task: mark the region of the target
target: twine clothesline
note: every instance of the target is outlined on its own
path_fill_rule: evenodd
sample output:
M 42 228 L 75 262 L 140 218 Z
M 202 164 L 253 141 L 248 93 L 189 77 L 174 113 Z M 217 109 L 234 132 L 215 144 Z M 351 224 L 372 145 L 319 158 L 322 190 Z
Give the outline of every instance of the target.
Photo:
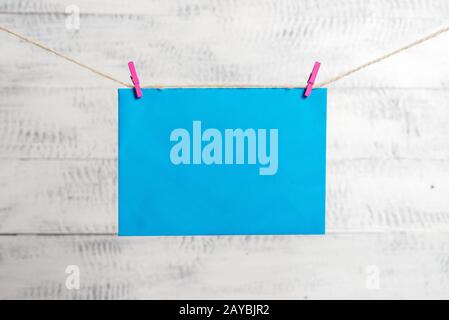
M 314 87 L 322 87 L 340 80 L 369 66 L 380 62 L 386 59 L 409 49 L 438 36 L 449 31 L 449 26 L 446 26 L 413 42 L 365 63 L 350 69 L 327 80 L 317 83 Z M 18 33 L 2 26 L 0 26 L 0 30 L 53 54 L 67 61 L 75 64 L 100 76 L 123 86 L 132 88 L 134 86 L 130 83 L 127 83 L 97 69 L 81 62 L 55 50 L 35 40 Z M 285 85 L 257 85 L 251 84 L 225 85 L 221 84 L 215 85 L 210 84 L 208 85 L 142 85 L 141 88 L 176 88 L 193 87 L 198 88 L 215 87 L 236 87 L 278 87 L 297 88 L 301 86 Z

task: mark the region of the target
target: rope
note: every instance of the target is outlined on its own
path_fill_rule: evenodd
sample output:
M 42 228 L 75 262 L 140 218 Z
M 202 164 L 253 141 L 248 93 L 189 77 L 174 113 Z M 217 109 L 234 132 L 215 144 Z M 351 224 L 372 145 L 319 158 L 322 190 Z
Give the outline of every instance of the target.
M 369 66 L 380 62 L 390 57 L 407 50 L 442 34 L 449 31 L 449 26 L 438 30 L 430 34 L 411 43 L 393 51 L 370 61 L 347 71 L 343 73 L 325 81 L 318 83 L 316 87 L 322 87 L 335 82 L 350 75 L 363 69 Z
M 40 48 L 56 55 L 57 56 L 77 65 L 94 73 L 100 76 L 115 82 L 123 86 L 129 87 L 133 87 L 132 85 L 121 81 L 101 71 L 87 65 L 65 55 L 38 42 L 25 36 L 13 31 L 1 26 L 0 25 L 0 30 L 8 33 L 20 39 L 24 40 L 24 41 Z
M 322 87 L 328 85 L 359 71 L 366 68 L 371 65 L 378 63 L 390 57 L 400 53 L 438 36 L 449 31 L 449 25 L 421 38 L 413 42 L 363 64 L 348 70 L 332 78 L 316 84 L 315 87 Z M 99 70 L 78 61 L 44 45 L 32 39 L 4 27 L 0 26 L 0 30 L 1 30 L 24 41 L 40 48 L 56 55 L 57 56 L 88 70 L 104 78 L 108 79 L 126 87 L 133 87 L 132 84 L 124 82 L 109 75 Z M 212 88 L 223 87 L 230 88 L 263 87 L 297 88 L 299 86 L 285 85 L 268 85 L 240 84 L 234 85 L 212 84 L 206 85 L 160 85 L 142 86 L 142 88 L 189 88 L 187 87 L 201 88 L 214 87 Z

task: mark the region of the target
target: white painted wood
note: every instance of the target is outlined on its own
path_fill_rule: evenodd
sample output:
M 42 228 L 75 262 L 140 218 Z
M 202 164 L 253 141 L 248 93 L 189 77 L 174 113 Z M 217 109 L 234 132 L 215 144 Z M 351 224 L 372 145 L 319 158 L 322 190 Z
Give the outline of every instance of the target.
M 374 159 L 361 159 L 359 160 L 328 160 L 327 168 L 326 228 L 328 233 L 411 231 L 449 231 L 449 202 L 447 198 L 449 191 L 449 161 L 430 160 Z M 117 160 L 34 160 L 28 161 L 0 160 L 0 233 L 117 233 Z
M 112 1 L 106 5 L 91 1 L 77 1 L 81 14 L 80 29 L 76 31 L 65 29 L 65 6 L 73 1 L 19 1 L 7 0 L 0 9 L 2 25 L 12 28 L 67 54 L 124 80 L 130 80 L 126 63 L 130 59 L 136 61 L 143 84 L 226 84 L 239 83 L 262 84 L 304 84 L 316 59 L 324 63 L 317 81 L 326 79 L 397 48 L 448 24 L 449 8 L 447 1 L 362 1 L 347 1 L 342 4 L 326 1 L 231 1 L 132 1 Z M 337 83 L 334 87 L 449 87 L 449 74 L 446 57 L 449 53 L 449 35 L 443 35 L 417 48 L 410 50 Z M 49 87 L 102 86 L 115 88 L 116 84 L 100 78 L 76 66 L 69 66 L 65 61 L 0 32 L 2 47 L 2 69 L 1 86 L 14 86 L 19 85 Z
M 58 237 L 36 236 L 0 238 L 1 257 L 0 270 L 0 298 L 54 299 L 59 298 L 116 299 L 120 298 L 225 299 L 252 298 L 259 299 L 374 298 L 449 298 L 449 233 L 373 233 L 317 236 L 211 237 L 119 238 L 108 236 Z M 68 265 L 77 265 L 80 269 L 80 291 L 67 290 L 65 284 L 66 277 L 65 270 Z M 379 289 L 375 289 L 377 273 Z
M 81 159 L 104 158 L 109 159 L 117 157 L 117 122 L 117 91 L 113 89 L 86 88 L 82 89 L 56 89 L 50 88 L 28 88 L 23 95 L 23 89 L 15 88 L 2 88 L 0 95 L 0 158 L 15 159 L 19 158 L 24 159 Z
M 0 162 L 0 187 L 2 191 L 0 195 L 0 233 L 106 233 L 117 232 L 117 161 L 98 160 L 54 161 L 27 161 L 7 160 Z
M 448 130 L 449 100 L 449 35 L 443 35 L 330 86 L 328 101 L 327 235 L 322 237 L 218 237 L 118 238 L 110 235 L 117 231 L 117 120 L 116 85 L 0 31 L 0 298 L 191 298 L 300 298 L 448 298 L 449 160 Z M 144 84 L 304 84 L 315 59 L 323 62 L 318 82 L 410 42 L 449 23 L 449 2 L 444 0 L 369 0 L 365 1 L 227 0 L 142 0 L 76 1 L 81 13 L 80 31 L 67 30 L 65 8 L 72 0 L 3 0 L 0 4 L 0 25 L 13 29 L 125 81 L 129 78 L 126 62 L 133 58 Z M 65 267 L 71 263 L 81 266 L 81 291 L 68 291 L 65 287 Z M 371 264 L 380 270 L 380 290 L 367 289 Z
M 444 89 L 333 89 L 328 91 L 328 160 L 344 159 L 389 159 L 393 158 L 449 160 L 449 127 L 447 121 L 449 110 L 449 91 Z M 116 89 L 82 88 L 58 89 L 50 88 L 27 88 L 25 92 L 20 88 L 3 88 L 0 92 L 0 159 L 115 159 L 117 155 L 117 94 Z

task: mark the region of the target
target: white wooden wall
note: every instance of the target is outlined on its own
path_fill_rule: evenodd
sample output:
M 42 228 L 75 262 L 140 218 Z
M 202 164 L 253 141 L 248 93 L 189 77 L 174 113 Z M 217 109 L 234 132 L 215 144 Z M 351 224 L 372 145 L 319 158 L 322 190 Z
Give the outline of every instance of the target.
M 0 298 L 114 298 L 273 298 L 313 299 L 325 298 L 449 298 L 449 33 L 329 86 L 328 96 L 327 223 L 326 236 L 274 236 L 117 238 L 117 88 L 114 84 L 0 31 Z M 354 66 L 412 41 L 449 23 L 449 0 L 302 1 L 288 0 L 114 0 L 102 1 L 80 0 L 0 0 L 0 24 L 27 35 L 69 55 L 126 81 L 128 77 L 127 60 L 134 59 L 144 84 L 304 84 L 315 60 L 323 62 L 318 80 L 324 80 Z M 66 290 L 66 265 L 79 265 L 81 273 L 81 290 Z M 80 7 L 80 30 L 67 30 L 65 9 L 70 3 Z M 378 272 L 379 289 L 374 283 Z

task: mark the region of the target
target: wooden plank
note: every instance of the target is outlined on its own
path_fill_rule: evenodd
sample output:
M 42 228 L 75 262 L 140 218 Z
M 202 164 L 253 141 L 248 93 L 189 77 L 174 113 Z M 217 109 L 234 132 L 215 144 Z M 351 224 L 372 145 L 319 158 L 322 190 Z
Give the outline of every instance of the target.
M 358 15 L 359 17 L 396 18 L 413 15 L 418 19 L 427 18 L 434 18 L 449 13 L 449 4 L 443 0 L 434 0 L 430 2 L 425 0 L 416 0 L 399 2 L 387 0 L 367 0 L 363 2 L 356 0 L 347 0 L 337 3 L 331 0 L 318 0 L 314 1 L 300 0 L 283 0 L 279 1 L 267 0 L 253 0 L 236 3 L 231 0 L 191 0 L 187 1 L 175 0 L 169 2 L 157 0 L 135 0 L 131 2 L 124 0 L 109 0 L 107 7 L 103 3 L 87 0 L 77 0 L 76 3 L 82 10 L 86 14 L 106 15 L 111 14 L 156 14 L 160 15 L 168 12 L 172 12 L 182 15 L 197 15 L 207 13 L 224 14 L 229 11 L 257 9 L 259 14 L 281 13 L 288 17 L 296 17 L 305 10 L 311 15 L 323 16 L 325 17 Z M 42 0 L 37 2 L 32 0 L 3 0 L 0 6 L 0 12 L 25 14 L 58 13 L 63 13 L 66 6 L 73 4 L 71 0 Z
M 79 0 L 81 15 L 80 29 L 76 31 L 65 29 L 65 6 L 72 2 L 43 1 L 39 3 L 7 0 L 0 7 L 3 25 L 25 34 L 69 55 L 125 81 L 129 79 L 126 63 L 129 59 L 135 59 L 144 84 L 234 84 L 304 84 L 315 60 L 320 60 L 323 64 L 318 80 L 323 80 L 408 43 L 446 25 L 449 8 L 447 1 L 415 1 L 404 4 L 395 1 L 367 2 L 352 1 L 335 3 L 327 1 L 248 1 L 236 3 L 232 1 L 172 1 L 165 3 L 158 1 L 141 1 L 131 4 L 121 1 L 114 1 L 106 6 Z M 335 87 L 449 87 L 449 69 L 442 68 L 449 53 L 449 35 L 443 35 L 429 42 L 339 82 Z M 18 86 L 69 87 L 84 85 L 91 86 L 112 87 L 116 85 L 76 66 L 71 66 L 57 58 L 1 32 L 2 54 L 0 86 Z
M 190 299 L 264 299 L 371 298 L 375 299 L 386 298 L 430 298 L 449 299 L 449 233 L 443 233 L 373 233 L 319 236 L 245 237 L 174 237 L 120 238 L 109 236 L 80 237 L 76 236 L 57 237 L 41 236 L 14 237 L 0 236 L 1 261 L 0 266 L 0 298 L 53 299 L 121 299 L 125 298 Z M 80 290 L 68 290 L 65 285 L 67 275 L 65 271 L 68 265 L 78 265 L 80 272 Z
M 449 158 L 449 149 L 446 144 L 449 139 L 449 127 L 445 124 L 449 113 L 449 91 L 440 89 L 330 89 L 328 95 L 328 160 L 369 158 L 376 159 L 395 158 L 428 159 L 443 160 Z M 117 94 L 115 89 L 81 88 L 60 89 L 52 88 L 27 88 L 25 95 L 20 88 L 2 88 L 0 92 L 0 159 L 115 159 L 117 155 Z
M 116 232 L 117 228 L 117 162 L 104 160 L 44 161 L 25 161 L 9 160 L 0 162 L 0 228 L 2 233 L 20 233 L 24 232 L 39 233 L 75 233 L 79 232 L 88 233 L 105 233 Z
M 227 12 L 243 10 L 248 11 L 257 9 L 259 14 L 266 15 L 274 13 L 281 13 L 288 17 L 296 17 L 300 14 L 304 14 L 305 9 L 309 15 L 315 16 L 332 17 L 336 16 L 343 17 L 355 16 L 365 18 L 373 17 L 380 18 L 399 18 L 412 15 L 418 19 L 439 17 L 449 13 L 449 4 L 444 0 L 416 0 L 412 1 L 366 0 L 362 2 L 355 0 L 348 0 L 337 2 L 330 0 L 317 0 L 313 1 L 301 0 L 283 0 L 279 1 L 269 0 L 253 0 L 236 3 L 230 0 L 191 0 L 187 1 L 175 0 L 169 2 L 157 0 L 135 0 L 131 2 L 124 0 L 109 0 L 107 7 L 103 3 L 87 0 L 77 0 L 76 4 L 82 9 L 80 13 L 101 15 L 118 14 L 176 14 L 188 16 L 209 13 L 221 14 L 225 16 Z M 23 0 L 19 2 L 14 0 L 3 0 L 0 6 L 0 13 L 39 14 L 46 13 L 63 14 L 66 6 L 73 4 L 72 0 Z
M 107 299 L 130 298 L 256 298 L 440 298 L 449 298 L 449 201 L 449 156 L 447 127 L 449 74 L 445 60 L 449 52 L 449 35 L 444 35 L 335 84 L 329 92 L 327 188 L 327 235 L 318 237 L 214 237 L 120 238 L 110 235 L 91 235 L 117 232 L 117 130 L 116 85 L 0 32 L 2 55 L 0 62 L 0 223 L 0 298 L 88 298 Z M 402 45 L 447 24 L 449 2 L 444 0 L 428 1 L 350 0 L 342 2 L 330 1 L 262 0 L 240 1 L 212 0 L 135 1 L 109 0 L 107 6 L 96 1 L 76 0 L 81 12 L 81 29 L 76 31 L 66 29 L 64 11 L 70 0 L 17 1 L 3 0 L 0 4 L 1 24 L 21 32 L 123 80 L 128 80 L 127 60 L 135 60 L 144 83 L 197 84 L 303 84 L 315 59 L 323 63 L 318 80 L 322 80 Z M 66 265 L 79 265 L 81 272 L 81 290 L 71 292 L 64 286 Z M 375 289 L 377 270 L 379 274 L 379 289 Z M 62 235 L 25 235 L 45 233 Z
M 449 191 L 449 161 L 430 160 L 372 159 L 360 160 L 328 160 L 327 168 L 326 228 L 328 233 L 363 232 L 421 231 L 449 231 L 449 202 L 447 198 Z M 117 233 L 117 160 L 34 160 L 28 161 L 0 160 L 0 233 L 6 234 L 25 233 Z
M 53 159 L 76 158 L 117 158 L 117 91 L 113 89 L 103 89 L 87 88 L 83 89 L 29 88 L 24 95 L 20 88 L 2 88 L 0 92 L 0 158 L 49 158 Z

